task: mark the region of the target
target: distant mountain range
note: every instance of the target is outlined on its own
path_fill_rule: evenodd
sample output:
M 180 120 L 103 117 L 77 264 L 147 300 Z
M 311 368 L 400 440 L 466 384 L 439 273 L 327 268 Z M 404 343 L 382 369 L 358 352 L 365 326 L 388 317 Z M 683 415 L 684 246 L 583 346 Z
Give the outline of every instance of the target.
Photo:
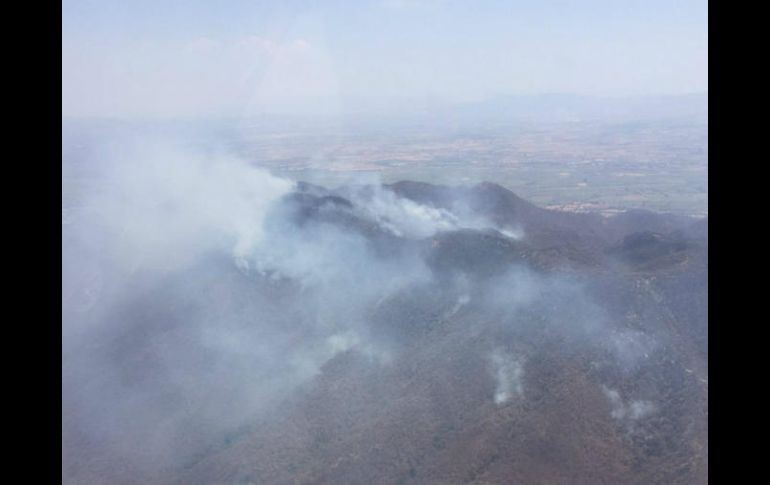
M 242 119 L 226 118 L 209 119 L 141 120 L 141 124 L 167 130 L 194 129 L 202 123 L 209 129 L 213 126 L 225 126 L 235 121 L 276 130 L 281 129 L 293 130 L 341 123 L 348 130 L 354 130 L 359 122 L 367 126 L 413 124 L 425 126 L 446 125 L 469 127 L 488 124 L 523 123 L 604 122 L 613 123 L 636 122 L 683 122 L 708 123 L 708 93 L 613 97 L 569 94 L 501 95 L 474 102 L 452 103 L 414 99 L 396 99 L 389 103 L 381 101 L 374 104 L 365 100 L 343 102 L 341 110 L 333 114 L 300 115 L 292 114 L 261 114 Z M 113 128 L 130 126 L 115 120 L 81 120 L 68 118 L 63 120 L 63 126 L 72 127 L 102 124 Z
M 548 94 L 529 96 L 497 96 L 480 102 L 464 104 L 457 107 L 457 111 L 463 116 L 501 120 L 505 119 L 512 120 L 552 122 L 591 121 L 645 121 L 686 120 L 708 122 L 708 94 L 701 94 L 653 96 L 611 97 L 586 96 L 566 94 Z

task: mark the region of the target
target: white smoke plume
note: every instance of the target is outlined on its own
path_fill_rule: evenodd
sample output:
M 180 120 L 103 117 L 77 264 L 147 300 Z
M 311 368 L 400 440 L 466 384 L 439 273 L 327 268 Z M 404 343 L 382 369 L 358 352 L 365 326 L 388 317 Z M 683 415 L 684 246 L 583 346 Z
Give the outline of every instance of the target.
M 295 185 L 218 151 L 204 153 L 183 144 L 142 139 L 117 142 L 100 150 L 97 187 L 80 196 L 80 206 L 63 208 L 63 397 L 68 426 L 77 426 L 107 453 L 132 461 L 133 466 L 153 468 L 152 462 L 182 464 L 226 432 L 254 419 L 302 384 L 318 375 L 325 363 L 344 352 L 357 352 L 378 365 L 386 365 L 394 358 L 389 343 L 373 335 L 368 315 L 375 304 L 414 285 L 430 282 L 429 270 L 417 255 L 379 258 L 361 235 L 345 228 L 326 225 L 301 228 L 281 221 L 271 225 L 270 220 Z M 399 223 L 420 235 L 431 231 L 419 228 L 430 211 L 407 203 Z M 398 215 L 400 209 L 381 206 L 377 210 Z M 260 273 L 273 275 L 268 282 Z
M 492 366 L 492 371 L 496 383 L 496 387 L 493 398 L 495 404 L 502 405 L 514 397 L 523 395 L 523 366 L 521 361 L 512 354 L 501 349 L 495 349 L 491 354 L 489 358 Z
M 462 226 L 457 216 L 446 210 L 418 204 L 408 199 L 402 198 L 377 184 L 367 186 L 351 191 L 351 200 L 373 219 L 396 236 L 416 239 L 430 237 L 439 231 L 455 229 Z
M 397 236 L 414 239 L 420 239 L 430 237 L 441 231 L 464 229 L 494 229 L 509 238 L 519 240 L 525 236 L 522 228 L 502 228 L 483 216 L 471 210 L 463 200 L 455 201 L 449 209 L 420 204 L 407 198 L 400 197 L 390 190 L 385 189 L 378 181 L 371 181 L 367 184 L 353 186 L 344 190 L 343 194 L 348 197 L 365 216 L 375 221 L 382 227 Z
M 618 391 L 605 386 L 601 386 L 603 391 L 610 403 L 610 414 L 612 418 L 621 421 L 631 422 L 648 417 L 657 411 L 657 407 L 653 402 L 645 400 L 633 400 L 626 402 L 622 399 Z
M 149 142 L 139 146 L 129 145 L 126 151 L 108 157 L 109 164 L 103 167 L 102 190 L 87 200 L 106 230 L 116 232 L 117 258 L 122 261 L 134 261 L 152 267 L 168 265 L 172 261 L 184 262 L 183 257 L 194 257 L 202 251 L 225 246 L 238 258 L 248 254 L 260 239 L 265 215 L 271 204 L 290 191 L 294 183 L 270 175 L 267 171 L 252 167 L 240 160 L 222 153 L 202 154 L 180 144 Z

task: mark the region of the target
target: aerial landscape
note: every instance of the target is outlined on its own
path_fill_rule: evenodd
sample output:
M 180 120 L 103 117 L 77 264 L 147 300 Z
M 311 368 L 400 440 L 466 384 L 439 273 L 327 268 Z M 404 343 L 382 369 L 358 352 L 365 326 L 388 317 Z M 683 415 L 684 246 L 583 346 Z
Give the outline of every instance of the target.
M 708 484 L 708 113 L 705 1 L 679 5 L 591 0 L 582 8 L 553 1 L 512 6 L 482 0 L 476 9 L 452 0 L 370 0 L 353 7 L 335 2 L 237 2 L 225 8 L 202 2 L 102 6 L 80 0 L 62 2 L 62 484 Z

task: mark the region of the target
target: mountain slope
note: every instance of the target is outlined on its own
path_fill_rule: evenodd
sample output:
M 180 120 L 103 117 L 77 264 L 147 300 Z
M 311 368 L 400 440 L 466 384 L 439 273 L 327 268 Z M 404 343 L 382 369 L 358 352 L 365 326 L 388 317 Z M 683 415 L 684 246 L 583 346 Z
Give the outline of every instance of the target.
M 706 483 L 708 470 L 707 231 L 701 222 L 650 213 L 631 213 L 612 218 L 542 210 L 494 183 L 452 188 L 410 182 L 380 187 L 343 187 L 335 191 L 303 184 L 271 207 L 259 246 L 245 260 L 212 251 L 185 268 L 147 284 L 118 303 L 104 301 L 79 319 L 93 319 L 95 331 L 65 352 L 63 409 L 64 483 L 339 483 L 426 484 L 469 483 Z

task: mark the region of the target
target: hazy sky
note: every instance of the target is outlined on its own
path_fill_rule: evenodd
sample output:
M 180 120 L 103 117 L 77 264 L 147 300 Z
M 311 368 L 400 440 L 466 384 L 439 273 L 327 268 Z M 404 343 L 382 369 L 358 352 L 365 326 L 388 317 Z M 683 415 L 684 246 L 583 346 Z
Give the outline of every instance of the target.
M 64 116 L 156 117 L 230 115 L 241 116 L 264 112 L 324 113 L 393 110 L 421 104 L 470 101 L 503 94 L 568 93 L 600 95 L 678 94 L 707 91 L 707 1 L 697 0 L 506 0 L 481 0 L 215 1 L 207 0 L 63 0 L 62 107 Z

